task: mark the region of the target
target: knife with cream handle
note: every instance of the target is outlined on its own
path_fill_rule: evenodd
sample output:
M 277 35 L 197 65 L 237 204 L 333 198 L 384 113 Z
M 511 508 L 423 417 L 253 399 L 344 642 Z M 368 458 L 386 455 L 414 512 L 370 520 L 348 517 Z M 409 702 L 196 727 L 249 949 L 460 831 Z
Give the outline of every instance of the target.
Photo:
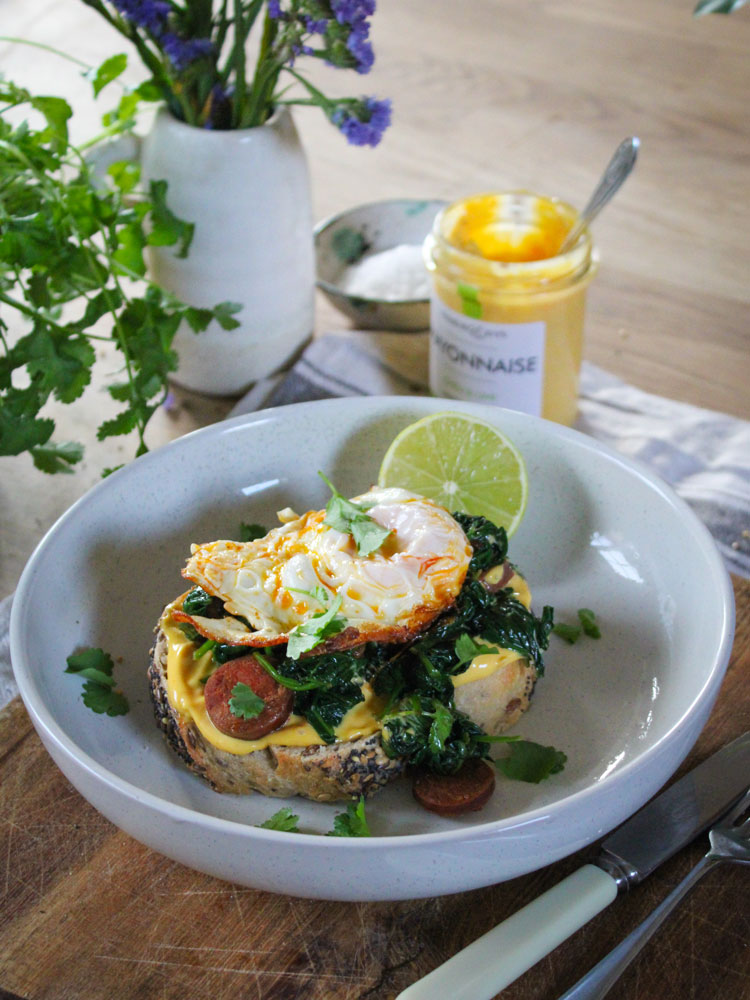
M 620 891 L 638 884 L 661 864 L 716 822 L 750 784 L 750 730 L 706 760 L 656 797 L 604 841 L 594 861 L 581 868 L 398 995 L 397 1000 L 433 1000 L 437 997 L 449 997 L 453 1000 L 490 1000 L 612 902 Z

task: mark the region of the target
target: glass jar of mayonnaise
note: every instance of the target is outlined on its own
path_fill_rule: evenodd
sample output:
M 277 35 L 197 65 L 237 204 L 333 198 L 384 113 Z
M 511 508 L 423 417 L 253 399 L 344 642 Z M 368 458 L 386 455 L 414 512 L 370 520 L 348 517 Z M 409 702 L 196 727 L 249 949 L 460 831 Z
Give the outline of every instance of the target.
M 430 389 L 434 394 L 451 398 L 493 403 L 570 425 L 575 418 L 582 351 L 585 291 L 598 266 L 589 234 L 586 230 L 571 250 L 561 255 L 558 251 L 577 218 L 577 210 L 562 201 L 521 191 L 507 193 L 478 195 L 455 202 L 440 211 L 425 244 L 425 261 L 432 275 L 430 354 Z

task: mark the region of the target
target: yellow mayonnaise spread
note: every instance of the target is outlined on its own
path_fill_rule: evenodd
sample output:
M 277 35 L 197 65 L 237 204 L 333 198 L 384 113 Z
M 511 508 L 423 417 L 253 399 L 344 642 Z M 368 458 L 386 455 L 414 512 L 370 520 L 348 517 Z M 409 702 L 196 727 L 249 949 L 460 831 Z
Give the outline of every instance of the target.
M 518 659 L 520 655 L 516 650 L 501 649 L 496 653 L 481 654 L 473 659 L 465 671 L 452 677 L 454 688 L 485 678 L 495 673 L 508 664 Z M 513 594 L 526 608 L 530 608 L 531 602 L 531 594 L 526 580 L 518 574 L 514 574 L 506 585 L 512 589 Z M 499 566 L 487 571 L 486 578 L 490 584 L 497 583 L 502 577 L 504 570 L 504 566 Z
M 291 747 L 318 745 L 322 740 L 314 728 L 300 716 L 292 714 L 281 727 L 257 740 L 242 740 L 222 733 L 213 723 L 205 708 L 203 680 L 212 670 L 212 650 L 195 659 L 196 644 L 187 638 L 172 617 L 171 611 L 182 606 L 182 596 L 166 608 L 159 625 L 167 641 L 167 697 L 172 708 L 184 717 L 191 719 L 205 739 L 219 750 L 238 755 L 244 755 L 273 745 Z M 381 724 L 379 717 L 385 706 L 386 700 L 376 695 L 369 682 L 362 684 L 363 700 L 348 711 L 335 731 L 336 742 L 356 740 L 380 730 Z M 501 650 L 496 654 L 484 654 L 475 658 L 464 672 L 453 678 L 453 685 L 457 687 L 488 676 L 519 656 L 515 650 Z M 520 575 L 514 573 L 507 585 L 519 601 L 529 608 L 532 599 L 527 583 Z M 502 577 L 503 567 L 499 565 L 487 573 L 488 583 L 496 582 Z
M 182 715 L 191 719 L 207 741 L 217 748 L 240 756 L 273 745 L 288 746 L 307 746 L 321 743 L 321 738 L 312 726 L 299 716 L 291 715 L 283 726 L 257 740 L 242 740 L 226 735 L 216 728 L 206 710 L 201 680 L 210 672 L 212 656 L 211 651 L 198 658 L 194 658 L 195 644 L 186 637 L 168 613 L 174 605 L 169 606 L 159 624 L 168 642 L 167 675 L 167 694 L 171 706 Z M 381 728 L 377 716 L 386 703 L 375 694 L 367 682 L 362 687 L 364 699 L 348 711 L 335 731 L 337 741 L 354 740 L 371 734 Z
M 508 263 L 522 263 L 549 259 L 556 256 L 565 237 L 575 220 L 575 212 L 549 198 L 536 198 L 532 211 L 523 219 L 519 217 L 512 194 L 485 194 L 466 199 L 450 207 L 446 213 L 444 232 L 446 239 L 455 247 L 465 252 L 475 254 L 486 260 Z
M 564 423 L 572 423 L 576 413 L 578 378 L 582 355 L 585 290 L 596 269 L 596 258 L 587 231 L 570 251 L 560 255 L 560 247 L 578 217 L 575 209 L 561 201 L 521 191 L 478 195 L 457 201 L 440 212 L 425 246 L 425 259 L 433 279 L 430 351 L 430 388 L 435 395 L 500 404 Z

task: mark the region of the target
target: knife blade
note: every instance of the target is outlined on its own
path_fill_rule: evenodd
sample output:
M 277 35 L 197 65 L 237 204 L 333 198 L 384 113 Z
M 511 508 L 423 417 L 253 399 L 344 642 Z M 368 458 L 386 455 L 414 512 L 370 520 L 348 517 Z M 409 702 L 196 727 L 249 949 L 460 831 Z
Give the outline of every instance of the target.
M 489 1000 L 550 952 L 612 902 L 618 893 L 640 883 L 657 867 L 710 827 L 750 786 L 750 730 L 708 758 L 644 806 L 604 841 L 594 859 L 398 995 L 397 1000 L 428 1000 L 447 995 L 453 1000 Z
M 602 843 L 600 852 L 593 862 L 623 883 L 619 888 L 626 888 L 640 883 L 658 867 L 715 823 L 745 790 L 750 782 L 750 731 L 723 748 L 685 775 L 636 813 Z

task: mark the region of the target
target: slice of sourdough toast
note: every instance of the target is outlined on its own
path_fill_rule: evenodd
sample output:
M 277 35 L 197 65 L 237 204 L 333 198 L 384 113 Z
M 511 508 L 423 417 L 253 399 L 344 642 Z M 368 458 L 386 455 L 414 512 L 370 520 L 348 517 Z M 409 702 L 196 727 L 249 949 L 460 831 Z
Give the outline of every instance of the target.
M 163 632 L 158 629 L 148 672 L 150 693 L 157 722 L 170 746 L 194 772 L 201 776 L 218 792 L 240 794 L 258 791 L 268 796 L 287 797 L 298 795 L 317 801 L 327 802 L 370 795 L 404 771 L 404 761 L 389 758 L 383 751 L 379 732 L 359 739 L 331 745 L 321 744 L 304 747 L 272 746 L 243 755 L 233 754 L 219 749 L 206 740 L 194 723 L 173 708 L 167 696 L 167 641 Z

